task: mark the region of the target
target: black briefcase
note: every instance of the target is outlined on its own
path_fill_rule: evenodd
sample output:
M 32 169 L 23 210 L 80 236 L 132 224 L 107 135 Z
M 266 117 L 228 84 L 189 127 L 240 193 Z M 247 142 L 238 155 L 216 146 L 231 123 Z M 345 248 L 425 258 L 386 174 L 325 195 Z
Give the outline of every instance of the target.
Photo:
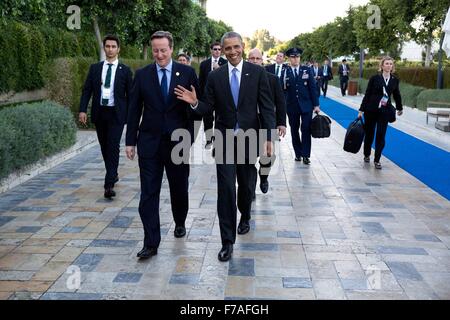
M 330 136 L 331 132 L 331 121 L 329 117 L 322 115 L 317 114 L 311 121 L 311 136 L 314 138 L 326 138 Z
M 344 145 L 343 149 L 348 152 L 354 153 L 358 153 L 361 147 L 364 137 L 365 133 L 364 128 L 364 123 L 362 118 L 357 118 L 348 126 L 347 131 L 345 136 Z

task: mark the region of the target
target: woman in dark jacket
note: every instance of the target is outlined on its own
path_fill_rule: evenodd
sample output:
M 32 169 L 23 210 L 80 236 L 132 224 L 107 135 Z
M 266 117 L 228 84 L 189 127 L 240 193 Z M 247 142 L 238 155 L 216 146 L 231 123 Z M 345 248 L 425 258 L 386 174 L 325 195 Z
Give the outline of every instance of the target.
M 393 95 L 396 105 L 397 114 L 402 116 L 403 110 L 401 97 L 399 89 L 399 79 L 391 74 L 395 71 L 393 58 L 385 57 L 380 61 L 380 73 L 371 77 L 368 84 L 365 95 L 361 104 L 358 117 L 362 117 L 364 112 L 365 126 L 364 155 L 364 161 L 370 163 L 371 146 L 372 146 L 376 127 L 375 157 L 374 159 L 375 169 L 382 169 L 380 161 L 382 151 L 385 145 L 385 137 L 388 125 L 387 112 L 381 108 L 387 108 L 392 105 L 391 100 L 391 95 Z

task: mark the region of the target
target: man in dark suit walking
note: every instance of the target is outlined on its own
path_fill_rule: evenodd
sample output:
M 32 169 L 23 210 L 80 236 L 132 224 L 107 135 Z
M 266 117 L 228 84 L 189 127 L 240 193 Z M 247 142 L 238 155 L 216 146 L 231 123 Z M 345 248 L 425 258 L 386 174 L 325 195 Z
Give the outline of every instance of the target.
M 285 56 L 284 52 L 278 52 L 275 59 L 276 63 L 274 64 L 269 65 L 265 67 L 268 72 L 275 75 L 279 78 L 281 77 L 282 71 L 286 66 L 284 62 L 285 60 Z
M 320 97 L 320 93 L 322 82 L 323 77 L 322 70 L 319 66 L 318 62 L 314 61 L 313 64 L 313 66 L 311 68 L 313 72 L 314 78 L 316 80 L 317 88 L 317 96 Z
M 227 60 L 221 57 L 221 44 L 218 42 L 214 42 L 210 47 L 211 53 L 211 57 L 205 60 L 200 64 L 199 79 L 199 98 L 203 97 L 204 91 L 209 73 L 214 70 L 227 63 Z M 214 117 L 213 112 L 202 116 L 206 138 L 206 143 L 205 148 L 208 149 L 212 146 L 213 136 L 210 131 L 213 129 L 213 123 Z
M 340 78 L 340 83 L 342 96 L 345 96 L 348 85 L 349 78 L 350 72 L 350 68 L 347 64 L 347 60 L 345 59 L 343 59 L 338 71 Z
M 321 89 L 322 87 L 323 96 L 326 97 L 328 86 L 328 81 L 332 80 L 333 78 L 332 69 L 329 64 L 329 60 L 327 59 L 325 59 L 324 63 L 321 68 L 322 78 Z
M 120 147 L 120 142 L 124 126 L 127 120 L 127 116 L 132 80 L 132 73 L 129 67 L 119 62 L 118 57 L 120 50 L 120 41 L 115 35 L 107 35 L 103 41 L 103 45 L 107 60 L 91 65 L 84 85 L 80 101 L 79 116 L 79 121 L 86 125 L 87 121 L 87 111 L 89 102 L 92 96 L 91 120 L 95 125 L 98 138 L 106 170 L 104 185 L 104 197 L 110 199 L 116 195 L 114 189 L 115 183 L 119 180 L 118 175 L 118 171 Z
M 222 149 L 215 141 L 218 191 L 218 199 L 217 208 L 221 233 L 222 247 L 218 255 L 219 261 L 227 261 L 231 258 L 236 237 L 237 207 L 241 213 L 241 217 L 237 231 L 241 235 L 250 231 L 250 216 L 256 171 L 255 164 L 258 152 L 257 144 L 264 148 L 266 156 L 272 156 L 271 129 L 275 129 L 275 107 L 273 103 L 266 71 L 261 67 L 243 61 L 242 57 L 244 46 L 241 36 L 235 32 L 228 32 L 223 35 L 221 42 L 223 50 L 228 60 L 227 64 L 214 71 L 210 74 L 202 101 L 197 99 L 195 90 L 188 90 L 179 86 L 176 92 L 179 98 L 189 103 L 195 111 L 203 114 L 215 110 L 215 121 L 216 135 L 220 135 L 223 139 Z M 262 138 L 254 143 L 243 143 L 242 135 L 251 135 L 253 131 L 255 136 L 259 133 Z M 236 178 L 238 183 L 238 192 L 236 205 Z M 258 118 L 258 108 L 260 113 Z
M 186 235 L 185 222 L 188 211 L 188 198 L 189 156 L 185 154 L 179 155 L 188 161 L 179 161 L 172 156 L 173 149 L 180 143 L 187 146 L 184 150 L 189 150 L 191 143 L 191 136 L 177 138 L 172 135 L 176 129 L 180 129 L 191 134 L 190 106 L 176 98 L 173 89 L 179 85 L 187 88 L 194 87 L 198 90 L 198 81 L 193 68 L 176 62 L 172 60 L 173 46 L 173 38 L 169 32 L 157 31 L 151 37 L 152 52 L 155 62 L 137 71 L 133 83 L 126 138 L 126 155 L 132 161 L 136 154 L 135 145 L 138 151 L 141 186 L 141 194 L 139 206 L 139 212 L 144 228 L 144 248 L 136 255 L 143 260 L 156 254 L 161 239 L 160 232 L 159 208 L 160 194 L 164 169 L 169 183 L 172 212 L 175 223 L 174 236 L 178 238 Z
M 269 72 L 267 74 L 269 82 L 273 100 L 275 106 L 276 122 L 277 131 L 280 137 L 284 137 L 286 133 L 286 108 L 285 99 L 279 78 L 274 74 Z M 269 188 L 268 176 L 269 176 L 271 167 L 277 158 L 274 153 L 271 158 L 266 157 L 263 155 L 260 156 L 260 169 L 258 173 L 260 178 L 260 188 L 263 193 L 267 193 Z M 248 61 L 256 65 L 262 66 L 263 58 L 261 51 L 257 48 L 251 49 L 248 54 Z M 256 187 L 256 180 L 255 178 L 255 189 Z

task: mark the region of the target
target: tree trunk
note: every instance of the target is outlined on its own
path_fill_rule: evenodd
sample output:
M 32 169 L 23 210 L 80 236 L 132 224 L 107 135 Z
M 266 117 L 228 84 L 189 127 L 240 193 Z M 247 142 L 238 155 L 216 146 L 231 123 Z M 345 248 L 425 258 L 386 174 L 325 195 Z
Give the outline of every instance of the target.
M 100 61 L 104 61 L 106 58 L 103 48 L 103 43 L 101 35 L 97 17 L 93 17 L 93 25 L 96 38 L 99 48 L 100 56 L 99 54 Z
M 432 40 L 432 36 L 429 36 L 426 46 L 425 66 L 426 67 L 430 67 L 431 62 L 431 58 Z
M 143 59 L 146 60 L 148 59 L 148 44 L 144 44 L 143 47 Z

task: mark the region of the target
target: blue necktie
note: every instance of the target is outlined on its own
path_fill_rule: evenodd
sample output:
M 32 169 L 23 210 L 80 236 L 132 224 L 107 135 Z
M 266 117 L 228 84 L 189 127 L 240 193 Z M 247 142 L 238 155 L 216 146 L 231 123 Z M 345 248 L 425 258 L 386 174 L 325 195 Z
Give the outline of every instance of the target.
M 236 109 L 238 108 L 239 88 L 239 83 L 238 79 L 237 74 L 236 74 L 238 70 L 237 68 L 233 68 L 232 73 L 231 81 L 230 86 L 232 94 Z M 238 123 L 236 123 L 235 130 L 239 129 L 239 127 Z
M 162 73 L 163 71 L 163 76 L 161 82 L 161 89 L 164 102 L 165 103 L 167 104 L 168 93 L 167 80 L 166 69 L 161 69 Z
M 239 69 L 235 68 L 232 70 L 232 74 L 230 86 L 231 88 L 232 94 L 236 109 L 237 109 L 238 104 L 239 92 L 239 83 L 238 78 L 236 73 L 238 70 Z

